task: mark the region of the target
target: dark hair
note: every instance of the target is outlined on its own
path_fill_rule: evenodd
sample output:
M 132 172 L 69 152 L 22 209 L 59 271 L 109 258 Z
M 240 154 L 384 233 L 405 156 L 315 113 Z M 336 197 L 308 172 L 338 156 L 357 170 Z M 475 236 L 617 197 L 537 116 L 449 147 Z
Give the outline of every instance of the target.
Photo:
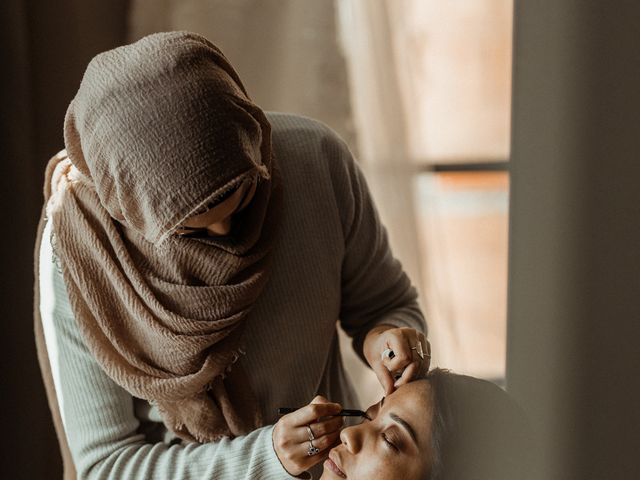
M 425 480 L 523 480 L 529 472 L 528 466 L 531 456 L 533 438 L 530 426 L 524 413 L 510 396 L 498 386 L 488 381 L 468 376 L 455 374 L 443 369 L 434 369 L 425 376 L 429 380 L 433 413 L 431 432 L 432 451 L 431 468 Z

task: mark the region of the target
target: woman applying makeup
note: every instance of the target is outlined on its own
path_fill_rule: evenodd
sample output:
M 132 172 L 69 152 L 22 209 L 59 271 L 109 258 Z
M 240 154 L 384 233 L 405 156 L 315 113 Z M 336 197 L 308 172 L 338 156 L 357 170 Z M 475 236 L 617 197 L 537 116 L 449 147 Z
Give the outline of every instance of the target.
M 341 404 L 353 404 L 355 395 L 342 366 L 336 327 L 337 320 L 353 339 L 354 348 L 376 373 L 387 394 L 428 368 L 426 328 L 413 286 L 390 249 L 361 170 L 345 144 L 326 125 L 301 116 L 262 111 L 249 97 L 236 72 L 218 48 L 202 37 L 185 31 L 155 34 L 93 58 L 63 121 L 65 149 L 51 159 L 45 171 L 44 202 L 36 241 L 34 314 L 40 363 L 65 464 L 65 478 L 126 479 L 209 479 L 290 478 L 286 459 L 320 457 L 326 450 L 292 449 L 273 441 L 277 406 L 303 404 L 320 392 Z M 328 425 L 326 434 L 338 437 L 337 425 Z

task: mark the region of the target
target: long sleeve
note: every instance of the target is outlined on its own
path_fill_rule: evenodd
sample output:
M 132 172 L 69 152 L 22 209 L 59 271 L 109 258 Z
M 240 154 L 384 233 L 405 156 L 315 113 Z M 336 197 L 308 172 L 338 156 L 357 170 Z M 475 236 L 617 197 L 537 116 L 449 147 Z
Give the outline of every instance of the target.
M 93 358 L 82 340 L 73 317 L 62 276 L 52 263 L 52 254 L 48 226 L 43 235 L 40 264 L 41 314 L 64 427 L 79 478 L 86 479 L 171 479 L 175 480 L 198 479 L 280 479 L 291 478 L 280 464 L 272 446 L 272 426 L 263 427 L 243 437 L 206 444 L 173 444 L 162 442 L 149 442 L 143 434 L 138 433 L 141 422 L 135 415 L 133 397 L 108 377 Z
M 342 266 L 342 289 L 340 317 L 341 324 L 348 335 L 352 336 L 354 349 L 362 357 L 362 346 L 366 335 L 374 326 L 382 324 L 410 327 L 426 333 L 427 327 L 422 313 L 417 302 L 417 293 L 401 264 L 392 254 L 388 241 L 387 231 L 381 222 L 364 176 L 345 143 L 335 135 L 324 145 L 330 155 L 338 160 L 332 164 L 332 176 L 337 204 L 340 213 L 344 237 L 345 251 Z

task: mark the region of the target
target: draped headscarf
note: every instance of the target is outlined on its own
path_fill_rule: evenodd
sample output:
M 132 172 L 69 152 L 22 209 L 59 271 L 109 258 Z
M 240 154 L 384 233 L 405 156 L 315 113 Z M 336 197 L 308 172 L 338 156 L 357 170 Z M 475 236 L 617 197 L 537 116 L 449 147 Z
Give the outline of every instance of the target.
M 263 112 L 250 100 L 236 72 L 218 48 L 201 36 L 186 31 L 153 34 L 131 44 L 99 54 L 89 63 L 77 93 L 68 108 L 64 123 L 65 149 L 50 160 L 45 173 L 43 219 L 38 229 L 41 238 L 44 220 L 52 221 L 53 245 L 60 264 L 73 313 L 86 345 L 108 376 L 133 395 L 157 405 L 166 426 L 187 441 L 207 442 L 243 434 L 261 425 L 258 406 L 239 362 L 242 351 L 243 327 L 268 278 L 270 252 L 276 236 L 282 199 L 280 178 L 271 151 L 271 129 Z M 253 175 L 259 178 L 254 198 L 248 206 L 234 215 L 231 234 L 219 237 L 181 238 L 171 234 L 178 225 L 211 201 Z

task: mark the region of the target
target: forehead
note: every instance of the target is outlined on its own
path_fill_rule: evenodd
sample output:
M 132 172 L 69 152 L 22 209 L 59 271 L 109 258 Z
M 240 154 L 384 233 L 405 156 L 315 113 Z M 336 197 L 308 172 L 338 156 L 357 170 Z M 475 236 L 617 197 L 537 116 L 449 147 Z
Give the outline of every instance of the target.
M 385 401 L 393 400 L 397 402 L 404 401 L 410 397 L 416 397 L 413 401 L 427 401 L 431 393 L 431 387 L 430 382 L 426 379 L 418 379 L 410 382 L 397 388 Z
M 420 448 L 429 446 L 433 411 L 432 393 L 431 386 L 428 380 L 421 379 L 410 382 L 400 387 L 393 393 L 386 398 L 383 404 L 383 412 L 396 414 L 412 426 L 416 434 Z

